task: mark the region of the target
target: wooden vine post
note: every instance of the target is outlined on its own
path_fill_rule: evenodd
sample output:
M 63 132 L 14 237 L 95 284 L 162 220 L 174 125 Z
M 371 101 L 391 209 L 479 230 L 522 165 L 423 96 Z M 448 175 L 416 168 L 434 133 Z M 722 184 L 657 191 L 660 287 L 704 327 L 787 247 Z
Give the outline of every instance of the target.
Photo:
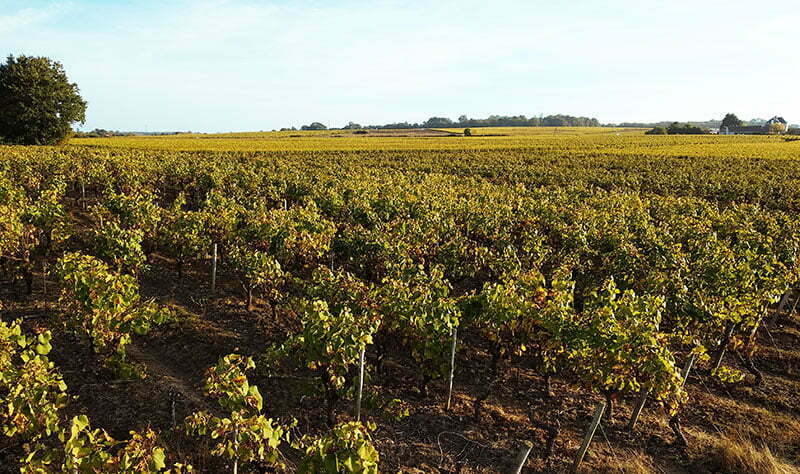
M 217 262 L 217 244 L 214 242 L 213 247 L 212 267 L 211 284 L 211 294 L 214 295 L 216 291 L 216 284 Z
M 365 357 L 365 349 L 362 348 L 360 353 L 359 362 L 359 374 L 357 391 L 356 404 L 356 421 L 360 421 L 361 417 L 361 405 L 363 389 L 364 381 Z
M 724 356 L 727 347 L 730 341 L 737 326 L 737 324 L 733 323 L 729 323 L 727 328 L 725 334 L 720 342 L 716 353 L 712 362 L 712 372 L 716 370 L 721 366 Z
M 628 431 L 633 431 L 640 415 L 643 409 L 649 394 L 649 390 L 642 390 L 640 397 L 635 406 L 630 419 L 628 426 Z
M 585 434 L 583 441 L 574 461 L 571 471 L 573 473 L 577 473 L 580 466 L 584 459 L 589 446 L 605 411 L 606 407 L 606 401 L 601 401 L 597 406 L 592 420 Z
M 783 313 L 785 309 L 788 305 L 791 291 L 787 290 L 782 297 L 773 315 L 771 326 L 776 326 L 780 317 L 781 313 Z
M 682 432 L 679 413 L 676 412 L 670 419 L 668 423 L 680 445 L 685 446 L 688 444 L 686 439 Z M 681 387 L 684 387 L 688 378 L 689 374 L 696 359 L 696 354 L 692 354 L 687 361 L 687 363 L 682 373 L 682 378 Z
M 453 387 L 454 372 L 455 364 L 455 357 L 457 342 L 457 327 L 453 327 L 452 332 L 452 337 L 450 359 L 450 367 L 448 381 L 448 393 L 446 405 L 446 409 L 448 412 L 451 408 L 451 404 Z
M 238 474 L 238 449 L 239 445 L 238 440 L 238 426 L 234 428 L 234 452 L 235 450 L 233 469 L 233 474 Z
M 530 442 L 527 441 L 523 443 L 523 447 L 519 452 L 515 461 L 515 468 L 513 472 L 515 474 L 520 474 L 527 461 L 533 446 Z
M 688 360 L 686 365 L 681 375 L 683 379 L 681 385 L 682 388 L 685 387 L 689 374 L 696 359 L 696 354 L 692 354 Z
M 783 312 L 789 300 L 791 292 L 787 290 L 784 294 L 779 303 L 777 310 L 778 313 Z

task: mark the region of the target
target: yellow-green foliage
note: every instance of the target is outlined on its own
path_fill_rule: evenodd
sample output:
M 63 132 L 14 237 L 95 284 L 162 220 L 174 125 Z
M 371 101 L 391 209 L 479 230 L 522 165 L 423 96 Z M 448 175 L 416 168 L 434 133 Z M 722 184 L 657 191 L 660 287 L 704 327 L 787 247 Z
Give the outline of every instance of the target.
M 606 154 L 617 155 L 685 156 L 775 158 L 800 158 L 800 142 L 788 142 L 778 136 L 721 136 L 717 135 L 689 136 L 644 136 L 644 129 L 628 129 L 597 127 L 511 127 L 507 128 L 472 128 L 472 137 L 454 136 L 429 136 L 425 133 L 411 130 L 381 131 L 370 131 L 366 134 L 356 134 L 348 130 L 335 130 L 291 132 L 262 132 L 219 134 L 184 134 L 161 136 L 143 136 L 100 138 L 75 138 L 69 142 L 74 145 L 182 151 L 308 151 L 442 150 L 493 150 L 524 149 L 535 154 L 552 150 L 571 154 L 586 155 Z M 464 129 L 446 129 L 445 131 L 461 134 Z

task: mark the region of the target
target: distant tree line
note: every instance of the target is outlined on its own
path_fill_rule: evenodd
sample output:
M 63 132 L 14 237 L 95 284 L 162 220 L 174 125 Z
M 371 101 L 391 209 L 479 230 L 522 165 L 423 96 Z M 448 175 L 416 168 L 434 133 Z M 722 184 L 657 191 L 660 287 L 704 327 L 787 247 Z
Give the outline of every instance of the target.
M 511 116 L 492 115 L 484 119 L 469 118 L 465 115 L 460 116 L 457 121 L 444 117 L 432 117 L 422 123 L 414 123 L 404 122 L 362 126 L 363 125 L 351 121 L 341 130 L 378 129 L 408 129 L 441 128 L 467 128 L 490 127 L 595 127 L 602 126 L 596 118 L 578 117 L 567 115 L 558 114 L 539 117 L 526 117 L 525 115 Z M 315 122 L 308 125 L 303 125 L 299 130 L 324 130 L 328 128 L 320 122 Z M 293 127 L 280 129 L 282 131 L 292 131 L 297 130 Z
M 723 120 L 718 120 L 683 122 L 626 122 L 615 124 L 602 124 L 595 118 L 570 116 L 570 115 L 557 114 L 537 117 L 492 115 L 484 119 L 469 118 L 465 115 L 460 116 L 456 121 L 446 117 L 432 117 L 421 123 L 400 122 L 377 125 L 362 125 L 353 121 L 337 130 L 392 129 L 476 128 L 483 127 L 624 127 L 635 128 L 652 128 L 649 134 L 701 134 L 710 133 L 709 129 L 718 129 L 724 126 L 759 125 L 766 123 L 764 119 L 753 119 L 745 123 L 733 114 L 727 114 Z M 325 125 L 319 122 L 314 122 L 308 125 L 303 125 L 299 130 L 324 130 L 328 129 Z M 298 131 L 295 127 L 281 129 L 281 131 Z
M 141 136 L 145 135 L 156 136 L 162 136 L 184 134 L 191 134 L 193 131 L 179 131 L 157 132 L 141 132 L 119 131 L 109 130 L 96 128 L 96 129 L 87 132 L 79 131 L 74 132 L 72 136 L 76 138 L 102 138 L 126 136 Z
M 86 132 L 78 131 L 74 133 L 74 137 L 79 138 L 98 138 L 120 136 L 132 136 L 136 134 L 130 132 L 126 132 L 116 131 L 101 129 L 98 128 L 91 131 Z
M 327 128 L 325 125 L 319 122 L 314 122 L 308 125 L 303 125 L 300 129 L 306 131 L 311 130 L 326 130 Z
M 664 124 L 657 124 L 650 130 L 645 133 L 649 135 L 692 135 L 707 134 L 711 133 L 710 128 L 726 129 L 730 129 L 747 125 L 752 126 L 763 126 L 768 123 L 770 124 L 769 129 L 765 132 L 773 134 L 796 134 L 800 133 L 792 127 L 788 127 L 786 121 L 781 117 L 776 117 L 768 121 L 761 119 L 754 119 L 747 123 L 744 122 L 733 113 L 729 113 L 720 121 L 714 121 L 702 123 L 697 123 L 693 122 L 685 123 L 673 122 L 668 125 Z
M 710 130 L 706 128 L 701 127 L 687 123 L 680 123 L 676 122 L 667 127 L 667 133 L 671 135 L 694 135 L 709 134 Z
M 623 122 L 615 124 L 605 124 L 604 126 L 612 127 L 631 128 L 652 128 L 661 127 L 666 129 L 676 122 L 672 121 L 663 121 L 659 122 Z M 722 122 L 721 120 L 711 120 L 707 121 L 700 121 L 678 122 L 687 124 L 704 129 L 714 129 L 721 128 Z
M 416 125 L 414 128 L 467 128 L 490 127 L 597 127 L 601 125 L 597 118 L 579 117 L 559 114 L 540 117 L 531 117 L 529 118 L 524 115 L 514 116 L 508 116 L 492 115 L 484 119 L 469 118 L 465 115 L 460 116 L 457 121 L 452 121 L 451 119 L 443 117 L 432 117 L 421 124 Z
M 694 127 L 698 127 L 702 129 L 721 129 L 724 127 L 755 126 L 762 126 L 767 123 L 766 119 L 755 118 L 747 121 L 740 120 L 734 113 L 728 113 L 722 120 L 694 121 L 685 122 Z M 603 126 L 642 128 L 662 128 L 666 130 L 676 122 L 624 122 L 616 124 L 608 124 Z M 788 130 L 800 128 L 800 125 L 790 125 Z
M 599 121 L 595 118 L 583 117 L 578 117 L 567 115 L 558 114 L 541 117 L 527 117 L 523 115 L 515 116 L 506 116 L 492 115 L 485 119 L 473 119 L 463 115 L 459 118 L 457 122 L 451 124 L 455 127 L 532 127 L 597 127 L 601 125 Z M 440 126 L 430 123 L 433 118 L 424 124 L 426 128 L 430 128 L 434 126 Z
M 667 127 L 661 126 L 657 126 L 645 133 L 649 135 L 694 135 L 709 134 L 711 130 L 688 123 L 674 122 Z

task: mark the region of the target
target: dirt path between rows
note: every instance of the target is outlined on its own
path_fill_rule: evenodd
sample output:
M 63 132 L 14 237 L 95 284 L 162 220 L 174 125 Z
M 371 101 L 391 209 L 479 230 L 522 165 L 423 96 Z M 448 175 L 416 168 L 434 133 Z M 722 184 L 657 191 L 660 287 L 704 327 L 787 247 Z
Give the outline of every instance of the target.
M 162 363 L 145 349 L 138 346 L 132 343 L 126 347 L 126 351 L 131 360 L 141 363 L 147 366 L 147 374 L 160 384 L 164 388 L 177 395 L 176 399 L 182 400 L 188 405 L 193 405 L 201 409 L 212 409 L 210 403 L 199 393 L 197 388 L 193 387 L 174 371 Z

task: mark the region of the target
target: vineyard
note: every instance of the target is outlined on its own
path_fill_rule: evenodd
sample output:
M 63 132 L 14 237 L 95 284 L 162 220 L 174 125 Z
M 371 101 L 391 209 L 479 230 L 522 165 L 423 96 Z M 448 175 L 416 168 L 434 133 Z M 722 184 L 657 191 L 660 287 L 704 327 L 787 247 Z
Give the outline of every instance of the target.
M 373 137 L 341 131 L 75 139 L 65 147 L 0 147 L 0 472 L 570 472 L 738 472 L 726 455 L 732 442 L 750 446 L 784 472 L 797 472 L 800 452 L 800 143 L 775 136 L 644 136 L 637 129 L 476 129 L 474 136 Z

